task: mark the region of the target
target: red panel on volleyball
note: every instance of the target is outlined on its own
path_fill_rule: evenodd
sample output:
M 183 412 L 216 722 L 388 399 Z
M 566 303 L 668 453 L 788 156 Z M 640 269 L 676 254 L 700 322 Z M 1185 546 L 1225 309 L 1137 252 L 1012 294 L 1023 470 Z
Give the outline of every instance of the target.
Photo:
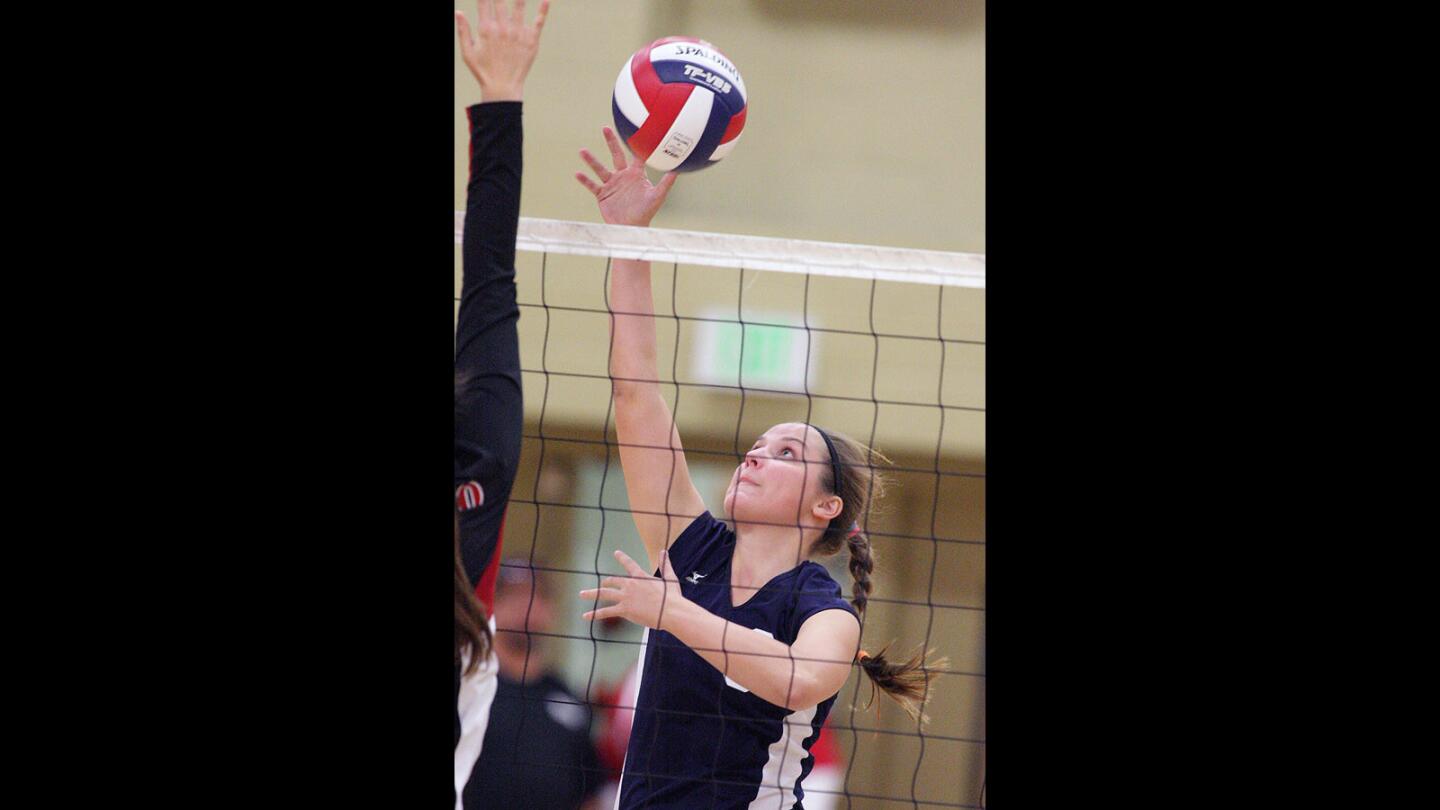
M 740 112 L 732 116 L 721 140 L 720 144 L 728 143 L 739 135 L 744 126 L 748 108 L 748 104 L 740 110 Z
M 631 61 L 632 76 L 638 94 L 649 114 L 645 122 L 627 142 L 632 151 L 643 160 L 648 158 L 671 127 L 697 85 L 686 83 L 664 84 L 656 73 L 646 53 L 636 54 Z

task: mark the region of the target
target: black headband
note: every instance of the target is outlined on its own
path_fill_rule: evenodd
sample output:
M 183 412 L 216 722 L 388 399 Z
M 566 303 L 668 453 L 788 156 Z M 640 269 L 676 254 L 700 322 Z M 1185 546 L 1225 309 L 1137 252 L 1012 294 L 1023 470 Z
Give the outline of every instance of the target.
M 832 468 L 833 482 L 833 490 L 838 495 L 840 490 L 841 466 L 833 442 L 827 433 L 820 427 L 812 425 L 825 442 L 830 455 L 830 463 Z M 847 541 L 861 531 L 857 522 L 852 522 L 849 532 L 846 536 Z
M 817 426 L 811 425 L 820 434 L 828 449 L 833 478 L 832 488 L 837 495 L 840 491 L 841 469 L 835 447 L 829 435 L 821 428 Z

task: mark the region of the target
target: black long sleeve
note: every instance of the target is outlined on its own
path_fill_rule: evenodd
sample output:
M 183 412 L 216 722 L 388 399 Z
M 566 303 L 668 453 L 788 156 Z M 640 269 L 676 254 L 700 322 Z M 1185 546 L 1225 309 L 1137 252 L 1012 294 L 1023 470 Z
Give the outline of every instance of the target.
M 520 316 L 516 300 L 514 261 L 522 171 L 521 102 L 495 102 L 475 105 L 467 110 L 470 127 L 470 162 L 462 249 L 463 278 L 455 347 L 455 481 L 457 489 L 472 481 L 483 487 L 483 506 L 461 511 L 461 554 L 470 581 L 485 587 L 481 577 L 491 565 L 499 542 L 505 507 L 518 465 L 523 408 L 516 327 Z M 489 593 L 481 593 L 483 601 L 489 602 Z

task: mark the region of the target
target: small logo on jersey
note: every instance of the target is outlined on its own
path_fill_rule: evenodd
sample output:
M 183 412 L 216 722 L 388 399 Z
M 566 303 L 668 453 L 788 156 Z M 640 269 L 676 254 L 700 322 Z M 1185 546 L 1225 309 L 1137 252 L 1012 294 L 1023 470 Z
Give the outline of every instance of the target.
M 687 581 L 693 584 L 699 584 L 699 580 L 707 576 L 698 572 L 693 572 L 689 577 L 685 577 Z
M 459 512 L 477 508 L 484 503 L 483 490 L 478 482 L 470 481 L 457 488 L 456 495 L 456 507 Z

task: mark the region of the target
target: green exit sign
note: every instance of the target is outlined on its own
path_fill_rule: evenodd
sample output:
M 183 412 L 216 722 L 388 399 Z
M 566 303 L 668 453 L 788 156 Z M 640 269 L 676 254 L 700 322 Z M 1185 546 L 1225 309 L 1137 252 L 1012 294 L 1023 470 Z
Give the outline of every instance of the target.
M 747 313 L 747 319 L 759 322 L 742 324 L 736 321 L 734 310 L 709 310 L 701 315 L 712 320 L 691 321 L 686 327 L 696 331 L 692 352 L 691 373 L 696 380 L 703 383 L 801 392 L 807 389 L 807 351 L 811 355 L 809 366 L 815 367 L 814 345 L 807 330 L 791 315 L 783 313 Z

